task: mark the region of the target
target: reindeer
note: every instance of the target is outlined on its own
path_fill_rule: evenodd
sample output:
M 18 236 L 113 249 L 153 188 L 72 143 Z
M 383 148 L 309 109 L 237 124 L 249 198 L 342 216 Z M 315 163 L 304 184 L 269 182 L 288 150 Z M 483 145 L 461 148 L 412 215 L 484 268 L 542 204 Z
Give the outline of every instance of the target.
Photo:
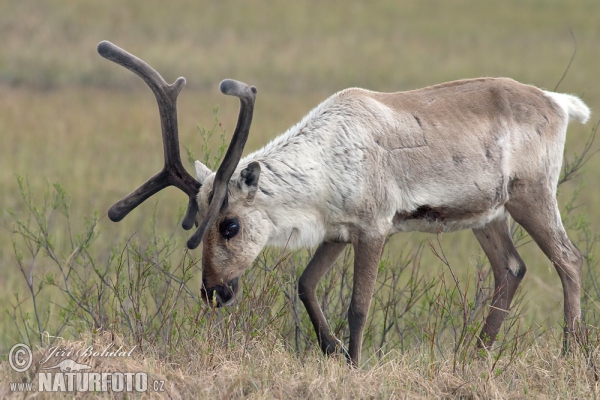
M 145 62 L 106 41 L 99 44 L 98 53 L 136 73 L 149 85 L 156 97 L 161 118 L 165 163 L 164 169 L 114 205 L 108 212 L 110 220 L 119 221 L 151 195 L 172 184 L 189 196 L 189 205 L 182 224 L 185 229 L 199 226 L 186 245 L 193 250 L 204 240 L 202 252 L 202 298 L 220 308 L 235 301 L 240 277 L 265 246 L 318 247 L 298 282 L 299 295 L 313 324 L 320 347 L 325 354 L 345 351 L 353 367 L 360 362 L 363 330 L 373 294 L 379 262 L 386 238 L 397 232 L 419 231 L 434 233 L 472 229 L 492 265 L 495 287 L 491 307 L 480 335 L 479 346 L 491 348 L 527 267 L 514 246 L 509 229 L 509 215 L 528 232 L 555 267 L 562 282 L 564 297 L 565 341 L 574 332 L 580 317 L 580 285 L 583 256 L 570 241 L 561 222 L 556 195 L 568 120 L 586 123 L 591 110 L 575 96 L 550 92 L 505 78 L 483 78 L 456 81 L 405 92 L 381 93 L 357 88 L 343 90 L 326 99 L 297 124 L 263 148 L 241 159 L 252 120 L 256 89 L 238 81 L 223 80 L 219 90 L 240 99 L 239 118 L 228 150 L 216 173 L 196 160 L 194 179 L 181 164 L 178 141 L 176 100 L 186 81 L 180 77 L 171 86 Z M 348 351 L 331 332 L 316 297 L 317 284 L 349 243 L 355 248 L 353 288 L 348 314 L 350 335 Z

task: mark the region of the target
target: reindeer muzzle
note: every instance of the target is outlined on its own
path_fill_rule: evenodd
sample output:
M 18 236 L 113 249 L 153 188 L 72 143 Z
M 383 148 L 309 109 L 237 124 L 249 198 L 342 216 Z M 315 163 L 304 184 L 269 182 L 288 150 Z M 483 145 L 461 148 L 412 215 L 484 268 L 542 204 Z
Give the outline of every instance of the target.
M 239 285 L 239 278 L 237 277 L 227 282 L 227 285 L 218 285 L 207 289 L 203 281 L 203 286 L 201 290 L 201 296 L 206 303 L 217 307 L 228 306 L 235 300 Z

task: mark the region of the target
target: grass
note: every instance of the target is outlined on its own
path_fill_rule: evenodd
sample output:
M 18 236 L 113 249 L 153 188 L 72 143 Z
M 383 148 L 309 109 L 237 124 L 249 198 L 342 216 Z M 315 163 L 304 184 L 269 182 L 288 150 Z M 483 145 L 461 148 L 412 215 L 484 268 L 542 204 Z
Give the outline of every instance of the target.
M 599 2 L 524 1 L 488 2 L 380 1 L 368 4 L 340 2 L 194 2 L 101 1 L 71 2 L 24 0 L 0 3 L 0 32 L 4 41 L 0 52 L 0 206 L 5 229 L 0 229 L 0 304 L 16 303 L 15 292 L 23 298 L 28 292 L 13 252 L 12 220 L 8 208 L 27 216 L 26 203 L 20 196 L 15 174 L 27 177 L 36 205 L 50 183 L 59 182 L 70 196 L 71 231 L 84 231 L 84 217 L 100 211 L 92 252 L 98 266 L 115 268 L 110 261 L 116 249 L 124 249 L 130 237 L 142 248 L 156 237 L 169 239 L 176 250 L 169 260 L 178 262 L 187 235 L 175 223 L 187 200 L 173 188 L 164 192 L 115 225 L 104 216 L 110 205 L 162 167 L 158 114 L 151 94 L 138 78 L 95 54 L 97 42 L 107 39 L 145 59 L 171 81 L 182 74 L 189 82 L 179 98 L 180 142 L 198 154 L 202 143 L 197 127 L 212 127 L 212 110 L 217 104 L 223 129 L 232 133 L 238 103 L 217 93 L 218 81 L 229 76 L 258 86 L 259 91 L 252 131 L 246 152 L 253 151 L 290 126 L 331 93 L 351 85 L 386 91 L 410 89 L 454 79 L 479 76 L 507 76 L 551 90 L 560 79 L 574 50 L 573 33 L 577 43 L 577 55 L 558 91 L 579 94 L 594 112 L 600 109 L 600 61 L 596 50 L 600 32 L 596 17 L 600 12 Z M 386 340 L 384 359 L 377 359 L 383 304 L 390 300 L 382 295 L 372 315 L 371 355 L 363 371 L 348 371 L 339 360 L 324 360 L 316 352 L 309 324 L 297 332 L 294 323 L 279 330 L 262 326 L 252 337 L 243 323 L 231 332 L 231 343 L 212 342 L 213 359 L 206 358 L 201 337 L 217 340 L 205 330 L 168 354 L 151 346 L 131 359 L 149 371 L 158 371 L 175 384 L 174 393 L 242 397 L 403 397 L 465 396 L 480 397 L 589 397 L 598 392 L 588 360 L 557 357 L 562 306 L 560 282 L 551 264 L 532 243 L 519 248 L 528 267 L 519 317 L 523 332 L 531 330 L 530 344 L 499 377 L 479 374 L 493 361 L 469 357 L 462 372 L 453 368 L 452 336 L 441 340 L 433 371 L 423 343 L 409 336 L 415 327 L 422 328 L 432 321 L 423 311 L 403 316 L 407 325 Z M 595 183 L 600 179 L 600 160 L 596 157 L 586 164 L 580 177 L 562 186 L 559 201 L 565 210 L 575 190 L 580 190 L 571 227 L 571 237 L 579 236 L 578 218 L 587 222 L 594 233 L 600 225 Z M 479 272 L 486 259 L 470 232 L 442 236 L 447 257 L 465 286 Z M 387 245 L 386 260 L 392 266 L 415 255 L 428 235 L 399 233 Z M 306 262 L 305 253 L 300 253 L 276 286 L 279 296 L 269 308 L 271 313 L 295 311 L 284 295 Z M 425 283 L 449 273 L 426 247 L 418 254 Z M 0 353 L 21 339 L 11 314 L 0 315 Z M 580 151 L 592 128 L 573 125 L 569 129 L 566 157 Z M 51 226 L 58 250 L 69 248 L 69 234 L 64 220 L 57 218 Z M 342 312 L 330 312 L 331 325 L 343 335 L 345 324 Z M 70 330 L 70 340 L 93 340 L 86 323 L 81 334 Z M 596 293 L 586 293 L 588 312 L 598 313 Z M 195 266 L 188 286 L 197 292 L 201 272 Z M 301 358 L 295 351 L 295 337 L 307 334 Z M 47 256 L 35 260 L 42 272 L 54 269 Z M 51 319 L 57 317 L 61 303 L 56 296 L 49 309 Z M 430 288 L 429 300 L 452 285 Z M 242 279 L 249 285 L 264 278 L 249 274 Z M 410 275 L 401 276 L 397 288 L 410 281 Z M 71 253 L 63 251 L 57 259 L 62 264 Z M 133 340 L 126 331 L 118 333 L 125 342 Z M 398 294 L 396 309 L 408 298 Z M 199 263 L 199 251 L 188 255 Z M 332 276 L 332 289 L 340 285 Z M 243 301 L 251 302 L 252 295 L 246 294 Z M 200 312 L 188 304 L 190 313 Z
M 75 351 L 93 346 L 96 350 L 122 346 L 133 352 L 131 357 L 58 356 L 48 366 L 68 357 L 92 366 L 94 372 L 147 372 L 152 380 L 165 381 L 164 391 L 154 395 L 185 398 L 190 396 L 240 398 L 387 397 L 589 397 L 597 393 L 600 332 L 596 326 L 587 326 L 569 356 L 560 356 L 561 332 L 551 329 L 544 332 L 521 328 L 522 302 L 518 300 L 493 353 L 476 352 L 473 345 L 485 307 L 469 294 L 463 299 L 450 279 L 433 277 L 422 270 L 422 248 L 405 253 L 393 263 L 389 257 L 381 263 L 375 299 L 365 333 L 364 365 L 358 370 L 349 369 L 343 357 L 324 358 L 317 350 L 307 316 L 298 310 L 295 281 L 308 257 L 301 252 L 265 252 L 248 274 L 242 288 L 243 300 L 233 307 L 214 311 L 199 304 L 194 276 L 195 260 L 181 251 L 178 242 L 161 236 L 142 244 L 133 240 L 113 252 L 106 264 L 95 252 L 93 219 L 85 231 L 70 233 L 71 248 L 60 254 L 57 239 L 65 229 L 56 229 L 68 221 L 68 198 L 58 185 L 48 191 L 44 204 L 31 205 L 24 180 L 24 203 L 31 207 L 35 221 L 17 217 L 15 238 L 44 258 L 30 261 L 35 267 L 32 291 L 38 298 L 39 311 L 28 317 L 22 314 L 28 307 L 15 307 L 14 320 L 24 337 L 20 341 L 34 344 L 34 364 L 28 375 L 15 373 L 5 362 L 0 365 L 0 394 L 10 395 L 8 383 L 24 379 L 37 385 L 37 372 L 48 365 L 40 364 L 55 346 Z M 318 296 L 338 337 L 348 338 L 343 316 L 349 301 L 352 253 L 348 250 L 322 284 Z M 478 274 L 473 274 L 460 286 L 490 294 L 485 265 L 478 265 Z M 29 257 L 19 258 L 28 273 Z M 439 252 L 439 244 L 431 244 Z M 41 323 L 33 319 L 39 314 Z
M 326 359 L 313 351 L 300 358 L 288 352 L 276 333 L 266 330 L 261 337 L 248 340 L 241 335 L 234 337 L 232 349 L 211 348 L 204 342 L 197 341 L 185 344 L 176 354 L 179 363 L 165 362 L 163 357 L 151 351 L 118 363 L 109 358 L 96 358 L 95 370 L 104 371 L 127 370 L 148 371 L 151 379 L 165 382 L 163 393 L 150 393 L 150 397 L 168 396 L 172 398 L 326 398 L 525 398 L 590 398 L 597 383 L 587 367 L 585 358 L 566 359 L 556 354 L 554 342 L 536 343 L 520 355 L 518 361 L 497 373 L 490 373 L 492 361 L 484 358 L 473 360 L 465 370 L 453 373 L 451 363 L 440 358 L 433 375 L 428 360 L 423 357 L 426 348 L 413 348 L 401 354 L 393 352 L 380 362 L 362 370 L 349 370 L 343 360 L 334 358 Z M 100 349 L 112 343 L 128 343 L 108 335 L 100 335 L 94 342 Z M 92 338 L 83 337 L 63 344 L 75 349 L 86 348 Z M 38 353 L 35 361 L 42 356 Z

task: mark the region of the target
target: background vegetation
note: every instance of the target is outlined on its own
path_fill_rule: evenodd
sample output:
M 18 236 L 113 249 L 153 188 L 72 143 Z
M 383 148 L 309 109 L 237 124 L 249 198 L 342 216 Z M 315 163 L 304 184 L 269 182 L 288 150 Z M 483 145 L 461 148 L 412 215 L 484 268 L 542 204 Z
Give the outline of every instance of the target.
M 174 383 L 173 394 L 197 393 L 228 395 L 341 397 L 462 395 L 495 397 L 538 395 L 587 397 L 597 393 L 596 353 L 583 351 L 567 361 L 558 357 L 562 316 L 562 288 L 552 265 L 525 237 L 519 249 L 529 268 L 505 343 L 492 358 L 479 359 L 466 351 L 482 312 L 480 301 L 485 298 L 487 262 L 471 232 L 446 235 L 431 243 L 448 263 L 435 256 L 422 234 L 398 234 L 389 242 L 381 271 L 379 299 L 375 304 L 366 346 L 366 370 L 349 372 L 339 360 L 324 360 L 315 351 L 313 333 L 302 307 L 296 308 L 293 283 L 307 261 L 307 253 L 268 251 L 243 279 L 247 283 L 240 307 L 214 315 L 197 303 L 200 251 L 184 253 L 185 237 L 177 222 L 187 199 L 175 189 L 166 190 L 115 225 L 104 216 L 109 206 L 162 167 L 158 113 L 151 93 L 137 77 L 96 55 L 97 42 L 107 39 L 148 61 L 170 82 L 182 74 L 189 82 L 179 98 L 180 141 L 201 159 L 204 140 L 199 131 L 216 131 L 208 145 L 215 155 L 221 132 L 231 133 L 236 119 L 237 102 L 218 93 L 218 81 L 227 77 L 243 80 L 259 88 L 253 128 L 246 152 L 255 150 L 299 120 L 309 110 L 333 92 L 353 85 L 381 91 L 406 90 L 465 77 L 506 76 L 547 89 L 555 89 L 576 48 L 576 55 L 558 91 L 580 95 L 593 111 L 600 110 L 600 56 L 598 52 L 600 3 L 592 0 L 573 3 L 561 1 L 448 2 L 428 1 L 325 2 L 145 1 L 99 1 L 74 2 L 21 0 L 0 2 L 0 210 L 4 224 L 0 232 L 0 303 L 6 311 L 0 317 L 0 354 L 21 340 L 39 344 L 39 327 L 73 340 L 106 340 L 96 332 L 111 331 L 125 342 L 145 344 L 137 360 L 145 370 L 160 371 Z M 561 186 L 559 198 L 572 239 L 588 253 L 584 302 L 588 322 L 597 325 L 598 299 L 594 243 L 600 222 L 597 183 L 600 179 L 600 158 L 593 156 L 576 177 Z M 324 295 L 333 329 L 343 338 L 346 291 L 340 290 L 335 302 Z M 582 152 L 593 126 L 569 126 L 566 157 Z M 338 293 L 351 253 L 321 287 L 324 293 Z M 538 382 L 547 379 L 559 376 L 546 393 Z M 32 297 L 40 288 L 37 313 Z M 449 265 L 460 283 L 456 287 Z M 217 125 L 213 110 L 218 105 Z

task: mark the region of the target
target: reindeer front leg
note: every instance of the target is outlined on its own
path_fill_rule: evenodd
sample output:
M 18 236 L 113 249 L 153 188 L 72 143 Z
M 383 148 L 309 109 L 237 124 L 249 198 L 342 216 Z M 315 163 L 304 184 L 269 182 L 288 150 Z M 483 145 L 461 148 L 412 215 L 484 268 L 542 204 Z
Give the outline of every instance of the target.
M 348 312 L 349 327 L 350 331 L 349 354 L 349 362 L 354 368 L 359 365 L 361 354 L 363 332 L 373 294 L 380 260 L 386 237 L 369 237 L 362 235 L 354 245 L 355 256 L 354 267 L 354 281 L 352 297 Z
M 343 347 L 340 341 L 334 337 L 330 330 L 324 315 L 318 303 L 316 295 L 316 288 L 319 281 L 323 276 L 332 266 L 340 254 L 347 245 L 346 243 L 339 243 L 325 242 L 320 245 L 298 281 L 298 290 L 299 296 L 306 308 L 309 316 L 314 327 L 320 347 L 326 355 L 341 351 Z

